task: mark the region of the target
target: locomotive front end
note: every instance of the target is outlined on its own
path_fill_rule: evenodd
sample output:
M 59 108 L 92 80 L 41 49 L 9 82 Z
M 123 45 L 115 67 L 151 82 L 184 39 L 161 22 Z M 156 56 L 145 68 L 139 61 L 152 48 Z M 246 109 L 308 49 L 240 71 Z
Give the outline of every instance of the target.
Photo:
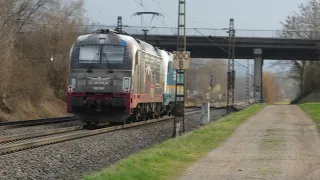
M 85 35 L 79 37 L 73 46 L 71 51 L 70 68 L 68 83 L 68 94 L 67 98 L 68 106 L 68 112 L 73 113 L 76 117 L 89 124 L 103 122 L 124 122 L 130 115 L 130 100 L 131 78 L 131 73 L 132 57 L 130 48 L 125 41 L 121 39 L 119 35 L 106 32 L 108 33 L 101 33 Z

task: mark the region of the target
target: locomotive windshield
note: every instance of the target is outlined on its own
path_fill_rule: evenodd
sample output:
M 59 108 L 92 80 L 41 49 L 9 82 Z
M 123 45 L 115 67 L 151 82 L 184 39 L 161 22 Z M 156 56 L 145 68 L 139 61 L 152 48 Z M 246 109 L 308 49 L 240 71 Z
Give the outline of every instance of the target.
M 87 67 L 96 68 L 102 68 L 119 69 L 123 69 L 121 68 L 127 69 L 128 64 L 124 62 L 125 58 L 125 48 L 124 46 L 112 45 L 83 45 L 79 47 L 79 57 L 73 60 L 78 62 L 73 63 L 72 68 L 89 68 Z
M 108 63 L 112 64 L 123 63 L 124 57 L 125 48 L 121 46 L 103 46 L 102 49 L 102 63 L 104 64 L 108 64 Z
M 93 46 L 81 46 L 80 49 L 79 59 L 79 63 L 99 63 L 100 61 L 100 46 L 96 46 L 92 45 Z

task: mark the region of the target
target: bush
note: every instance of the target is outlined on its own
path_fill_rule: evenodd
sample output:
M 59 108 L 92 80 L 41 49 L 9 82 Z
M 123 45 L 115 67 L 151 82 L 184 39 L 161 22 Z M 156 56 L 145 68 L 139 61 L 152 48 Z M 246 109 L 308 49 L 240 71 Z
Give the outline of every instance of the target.
M 58 97 L 63 99 L 65 95 L 68 67 L 69 51 L 73 42 L 82 30 L 79 25 L 83 24 L 83 16 L 81 16 L 83 9 L 83 2 L 80 0 L 64 3 L 59 0 L 11 0 L 9 1 L 0 1 L 0 85 L 0 112 L 11 113 L 20 110 L 15 108 L 22 103 L 29 101 L 35 105 L 45 99 Z M 51 57 L 55 58 L 53 62 L 50 61 Z

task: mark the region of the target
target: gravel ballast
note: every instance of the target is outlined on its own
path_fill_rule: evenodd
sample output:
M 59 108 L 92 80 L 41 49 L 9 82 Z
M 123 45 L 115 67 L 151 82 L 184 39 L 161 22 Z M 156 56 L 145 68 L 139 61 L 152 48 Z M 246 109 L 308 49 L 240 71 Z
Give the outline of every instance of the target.
M 107 166 L 111 165 L 117 161 L 124 158 L 133 153 L 139 152 L 142 149 L 148 148 L 165 140 L 171 138 L 173 127 L 173 121 L 170 120 L 133 128 L 103 134 L 76 140 L 37 148 L 2 156 L 0 156 L 0 179 L 10 180 L 17 179 L 42 179 L 51 180 L 64 179 L 68 180 L 79 179 L 84 175 L 94 171 L 97 171 Z M 191 131 L 200 127 L 200 114 L 196 114 L 194 115 L 186 116 L 186 130 Z M 211 119 L 215 120 L 227 113 L 223 108 L 222 110 L 211 110 Z

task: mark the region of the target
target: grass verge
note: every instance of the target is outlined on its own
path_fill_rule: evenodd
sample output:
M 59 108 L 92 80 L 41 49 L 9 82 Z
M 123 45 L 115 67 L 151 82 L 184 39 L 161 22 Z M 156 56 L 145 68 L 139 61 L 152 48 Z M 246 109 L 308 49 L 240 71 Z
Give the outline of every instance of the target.
M 299 107 L 304 111 L 305 111 L 308 116 L 312 119 L 313 119 L 317 126 L 318 130 L 320 130 L 320 103 L 306 103 L 302 104 L 299 104 Z
M 212 123 L 178 138 L 168 140 L 151 148 L 132 155 L 127 158 L 120 161 L 114 165 L 101 171 L 85 177 L 84 180 L 152 180 L 165 180 L 177 177 L 192 163 L 204 156 L 213 149 L 219 146 L 229 138 L 237 127 L 248 118 L 263 109 L 264 105 L 262 104 L 257 104 L 241 111 L 227 116 L 218 121 Z

